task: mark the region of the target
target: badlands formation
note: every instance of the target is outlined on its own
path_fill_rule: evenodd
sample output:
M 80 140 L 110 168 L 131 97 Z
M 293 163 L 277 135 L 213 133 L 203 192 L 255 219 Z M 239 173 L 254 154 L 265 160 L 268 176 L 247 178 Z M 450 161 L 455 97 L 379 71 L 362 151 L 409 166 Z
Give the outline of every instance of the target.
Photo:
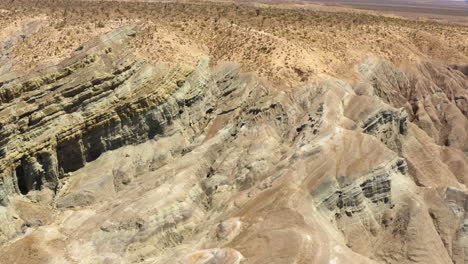
M 0 3 L 0 264 L 63 264 L 190 263 L 194 264 L 299 263 L 337 264 L 342 263 L 468 263 L 468 29 L 466 25 L 416 21 L 348 9 L 336 9 L 314 6 L 217 3 L 153 3 L 5 0 Z

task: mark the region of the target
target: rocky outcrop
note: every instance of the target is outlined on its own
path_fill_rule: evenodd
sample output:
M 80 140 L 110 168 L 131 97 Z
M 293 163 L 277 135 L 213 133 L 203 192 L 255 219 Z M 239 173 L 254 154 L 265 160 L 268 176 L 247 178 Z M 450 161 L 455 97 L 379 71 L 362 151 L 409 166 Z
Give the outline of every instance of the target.
M 197 90 L 204 85 L 203 73 L 199 73 L 196 80 L 187 78 L 195 69 L 184 67 L 168 69 L 145 66 L 124 52 L 118 44 L 130 36 L 132 28 L 124 28 L 105 37 L 102 42 L 89 43 L 90 47 L 82 50 L 76 55 L 78 58 L 59 66 L 59 71 L 45 74 L 25 81 L 18 80 L 2 87 L 3 102 L 1 109 L 2 123 L 1 168 L 3 179 L 9 178 L 18 179 L 4 183 L 6 193 L 15 193 L 14 186 L 18 186 L 20 192 L 25 194 L 32 190 L 41 190 L 43 183 L 52 190 L 57 187 L 59 178 L 82 167 L 88 162 L 96 159 L 102 153 L 128 144 L 144 142 L 163 132 L 163 124 L 169 122 L 183 111 L 183 106 L 198 97 Z M 185 98 L 185 94 L 190 85 L 196 85 L 193 89 L 193 98 Z M 12 102 L 18 95 L 22 97 Z M 138 90 L 133 90 L 136 83 Z M 18 112 L 18 116 L 10 115 Z
M 402 70 L 397 69 L 390 63 L 374 58 L 359 66 L 358 71 L 372 88 L 372 94 L 376 95 L 395 107 L 404 107 L 412 121 L 422 129 L 440 145 L 451 146 L 466 152 L 468 148 L 466 143 L 468 138 L 466 133 L 468 126 L 467 121 L 468 93 L 466 87 L 468 87 L 466 76 L 463 72 L 461 66 L 452 66 L 448 67 L 440 64 L 429 62 L 420 63 L 415 69 Z
M 372 135 L 379 138 L 381 142 L 391 149 L 397 152 L 401 152 L 401 144 L 400 137 L 406 135 L 408 132 L 407 114 L 404 110 L 398 111 L 391 111 L 385 110 L 380 112 L 379 112 L 374 116 L 370 118 L 363 123 L 362 128 L 364 133 Z
M 389 207 L 392 207 L 391 188 L 391 174 L 395 173 L 406 174 L 407 168 L 404 160 L 399 159 L 399 160 L 378 168 L 361 177 L 361 182 L 346 184 L 335 191 L 333 187 L 334 192 L 318 204 L 319 207 L 323 207 L 335 213 L 335 217 L 339 219 L 344 213 L 349 217 L 353 216 L 353 214 L 362 212 L 366 210 L 366 203 L 381 203 L 388 204 Z
M 466 236 L 465 204 L 467 159 L 463 152 L 463 134 L 454 126 L 436 131 L 450 144 L 441 144 L 441 138 L 430 133 L 417 117 L 421 115 L 414 111 L 414 100 L 401 95 L 404 91 L 412 95 L 415 86 L 412 75 L 380 60 L 372 60 L 359 68 L 364 80 L 355 85 L 336 79 L 306 83 L 293 89 L 279 89 L 232 63 L 210 64 L 209 58 L 203 56 L 197 65 L 151 65 L 132 53 L 127 43 L 138 32 L 137 28 L 125 27 L 85 44 L 68 59 L 57 65 L 26 76 L 16 76 L 1 87 L 0 128 L 0 216 L 4 225 L 0 225 L 0 256 L 8 263 L 126 263 L 264 263 L 451 263 L 465 260 Z M 443 73 L 448 84 L 423 72 L 432 69 L 428 64 L 422 64 L 420 82 L 429 82 L 446 91 L 452 82 L 467 81 L 459 72 Z M 450 104 L 458 106 L 451 112 L 437 112 L 449 124 L 463 117 L 463 105 L 443 92 Z M 432 101 L 438 92 L 430 93 Z

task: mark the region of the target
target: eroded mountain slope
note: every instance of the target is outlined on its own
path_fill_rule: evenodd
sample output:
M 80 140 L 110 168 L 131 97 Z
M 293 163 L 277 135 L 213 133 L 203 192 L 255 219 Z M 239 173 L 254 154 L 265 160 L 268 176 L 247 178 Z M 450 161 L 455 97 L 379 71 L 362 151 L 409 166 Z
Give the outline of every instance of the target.
M 133 1 L 129 2 L 50 0 L 32 1 L 28 0 L 0 1 L 0 40 L 16 31 L 14 41 L 6 45 L 8 61 L 15 61 L 11 67 L 20 75 L 42 64 L 54 64 L 67 57 L 84 42 L 103 33 L 127 25 L 139 25 L 140 31 L 130 42 L 130 46 L 146 61 L 151 63 L 196 64 L 200 55 L 209 55 L 214 64 L 224 61 L 234 61 L 240 64 L 243 71 L 253 71 L 273 84 L 289 88 L 322 76 L 326 79 L 330 76 L 355 81 L 360 78 L 353 69 L 370 55 L 385 59 L 398 67 L 409 67 L 422 61 L 435 61 L 444 64 L 466 64 L 468 57 L 467 26 L 416 21 L 382 16 L 361 11 L 347 9 L 341 13 L 333 8 L 310 6 L 221 3 L 186 2 L 182 3 Z
M 0 244 L 0 263 L 463 263 L 468 261 L 467 204 L 467 78 L 464 64 L 427 61 L 399 67 L 384 59 L 371 56 L 355 66 L 357 81 L 350 82 L 326 76 L 313 76 L 290 89 L 246 71 L 239 64 L 214 62 L 211 56 L 200 57 L 196 63 L 148 63 L 132 49 L 144 27 L 124 26 L 80 45 L 69 58 L 53 66 L 39 68 L 27 74 L 4 75 L 0 90 L 0 178 Z

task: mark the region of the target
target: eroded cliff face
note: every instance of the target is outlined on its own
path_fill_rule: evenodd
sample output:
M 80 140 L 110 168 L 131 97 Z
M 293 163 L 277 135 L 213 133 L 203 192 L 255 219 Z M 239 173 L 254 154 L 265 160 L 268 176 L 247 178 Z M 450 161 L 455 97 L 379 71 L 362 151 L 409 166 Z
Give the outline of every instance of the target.
M 464 263 L 468 261 L 467 193 L 468 161 L 467 77 L 462 65 L 454 66 L 425 62 L 410 70 L 400 69 L 381 59 L 371 58 L 355 68 L 362 77 L 356 84 L 330 78 L 307 82 L 291 89 L 273 86 L 253 73 L 245 73 L 234 63 L 210 64 L 210 57 L 201 57 L 198 64 L 172 65 L 146 63 L 127 46 L 139 28 L 130 26 L 118 29 L 82 45 L 69 59 L 24 76 L 4 76 L 0 85 L 0 244 L 1 263 L 334 263 Z

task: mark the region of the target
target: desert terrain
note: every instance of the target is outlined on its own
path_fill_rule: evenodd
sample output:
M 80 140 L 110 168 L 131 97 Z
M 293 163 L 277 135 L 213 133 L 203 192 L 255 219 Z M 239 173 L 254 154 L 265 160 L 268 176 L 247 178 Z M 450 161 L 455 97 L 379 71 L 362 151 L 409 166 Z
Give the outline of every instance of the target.
M 375 1 L 179 1 L 143 1 L 9 0 L 0 1 L 0 264 L 154 264 L 341 263 L 415 263 L 455 264 L 468 263 L 468 36 L 466 3 Z

